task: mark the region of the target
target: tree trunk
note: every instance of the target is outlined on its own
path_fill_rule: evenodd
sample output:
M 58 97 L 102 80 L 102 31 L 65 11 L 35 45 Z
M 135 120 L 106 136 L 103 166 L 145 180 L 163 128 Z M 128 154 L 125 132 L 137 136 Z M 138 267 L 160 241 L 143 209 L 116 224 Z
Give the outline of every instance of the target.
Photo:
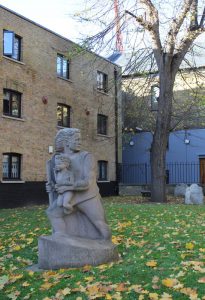
M 171 60 L 163 54 L 162 60 L 159 71 L 160 87 L 160 92 L 158 104 L 158 111 L 155 131 L 151 148 L 151 179 L 152 177 L 151 186 L 151 201 L 156 202 L 167 202 L 166 195 L 166 154 L 167 146 L 169 135 L 171 118 L 173 93 L 174 77 L 173 73 L 171 70 Z

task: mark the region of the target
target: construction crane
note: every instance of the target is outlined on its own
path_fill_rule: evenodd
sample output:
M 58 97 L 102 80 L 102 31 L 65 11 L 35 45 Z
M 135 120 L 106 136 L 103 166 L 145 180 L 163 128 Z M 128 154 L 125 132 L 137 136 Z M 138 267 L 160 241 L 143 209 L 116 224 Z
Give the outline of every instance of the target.
M 119 2 L 118 0 L 114 0 L 115 19 L 116 35 L 116 51 L 122 53 L 123 51 L 123 44 L 121 28 L 120 22 L 119 7 Z

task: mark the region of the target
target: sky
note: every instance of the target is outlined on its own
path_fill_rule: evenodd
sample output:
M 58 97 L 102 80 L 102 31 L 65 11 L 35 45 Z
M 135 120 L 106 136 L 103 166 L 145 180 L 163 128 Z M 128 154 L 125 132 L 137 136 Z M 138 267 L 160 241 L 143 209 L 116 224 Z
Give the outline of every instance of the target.
M 0 0 L 0 4 L 18 13 L 57 33 L 73 41 L 78 42 L 82 38 L 82 34 L 88 34 L 92 29 L 81 24 L 74 20 L 71 16 L 77 11 L 83 10 L 82 3 L 83 5 L 83 0 Z

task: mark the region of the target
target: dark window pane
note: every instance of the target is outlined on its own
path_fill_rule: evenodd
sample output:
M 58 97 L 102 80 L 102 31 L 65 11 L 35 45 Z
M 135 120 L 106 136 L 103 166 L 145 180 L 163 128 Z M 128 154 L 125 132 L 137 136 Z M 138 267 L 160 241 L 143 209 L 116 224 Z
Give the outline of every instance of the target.
M 20 50 L 21 44 L 20 46 L 21 40 L 20 38 L 15 36 L 14 41 L 14 51 L 12 57 L 13 58 L 17 60 L 20 60 Z
M 8 31 L 5 30 L 4 33 L 4 48 L 3 52 L 4 50 L 4 55 L 7 55 L 12 56 L 13 52 L 14 40 L 14 32 Z
M 17 92 L 8 90 L 4 90 L 3 107 L 3 113 L 6 115 L 14 117 L 21 117 L 21 94 Z
M 58 126 L 66 127 L 70 127 L 70 107 L 66 105 L 60 104 L 58 104 L 57 107 L 57 122 Z
M 64 56 L 58 55 L 57 58 L 57 75 L 64 78 L 68 79 L 69 77 L 69 62 Z
M 158 86 L 152 86 L 151 89 L 151 109 L 153 110 L 157 110 L 158 108 L 158 103 L 160 90 Z
M 10 101 L 12 101 L 11 105 L 12 113 L 11 111 L 12 116 L 19 117 L 20 105 L 19 96 L 17 94 L 13 94 L 12 96 L 12 100 Z
M 98 161 L 98 180 L 107 180 L 107 168 L 108 162 L 106 161 Z
M 97 124 L 97 133 L 100 134 L 107 135 L 107 116 L 99 114 L 98 113 Z
M 9 102 L 10 104 L 9 99 L 10 99 L 9 94 L 8 92 L 4 92 L 3 107 L 3 113 L 7 115 L 11 114 L 10 113 L 10 109 Z
M 108 78 L 107 74 L 97 71 L 97 89 L 101 90 L 105 92 L 109 91 L 108 90 Z
M 3 178 L 8 178 L 9 176 L 9 156 L 7 155 L 3 155 Z
M 3 155 L 3 178 L 6 179 L 20 179 L 20 172 L 21 156 L 20 154 L 10 153 L 6 153 L 4 154 Z
M 61 57 L 57 56 L 57 75 L 61 76 Z
M 12 156 L 11 161 L 11 178 L 18 178 L 19 176 L 19 157 L 15 156 Z

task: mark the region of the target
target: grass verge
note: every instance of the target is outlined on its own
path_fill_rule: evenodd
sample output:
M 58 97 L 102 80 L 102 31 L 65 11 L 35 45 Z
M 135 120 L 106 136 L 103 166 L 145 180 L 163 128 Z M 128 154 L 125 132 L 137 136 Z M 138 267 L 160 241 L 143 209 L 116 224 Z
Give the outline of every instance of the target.
M 107 218 L 113 233 L 113 242 L 117 244 L 121 258 L 119 262 L 102 265 L 95 267 L 87 266 L 77 269 L 63 269 L 56 271 L 35 272 L 25 269 L 30 265 L 37 263 L 37 240 L 40 235 L 47 235 L 51 233 L 50 228 L 45 212 L 46 207 L 40 206 L 14 209 L 0 210 L 0 299 L 40 299 L 47 300 L 54 299 L 58 300 L 65 299 L 74 300 L 89 299 L 140 299 L 160 300 L 177 299 L 190 299 L 194 300 L 205 299 L 205 206 L 187 206 L 179 204 L 170 205 L 152 204 L 128 204 L 123 202 L 123 198 L 117 197 L 104 201 Z

